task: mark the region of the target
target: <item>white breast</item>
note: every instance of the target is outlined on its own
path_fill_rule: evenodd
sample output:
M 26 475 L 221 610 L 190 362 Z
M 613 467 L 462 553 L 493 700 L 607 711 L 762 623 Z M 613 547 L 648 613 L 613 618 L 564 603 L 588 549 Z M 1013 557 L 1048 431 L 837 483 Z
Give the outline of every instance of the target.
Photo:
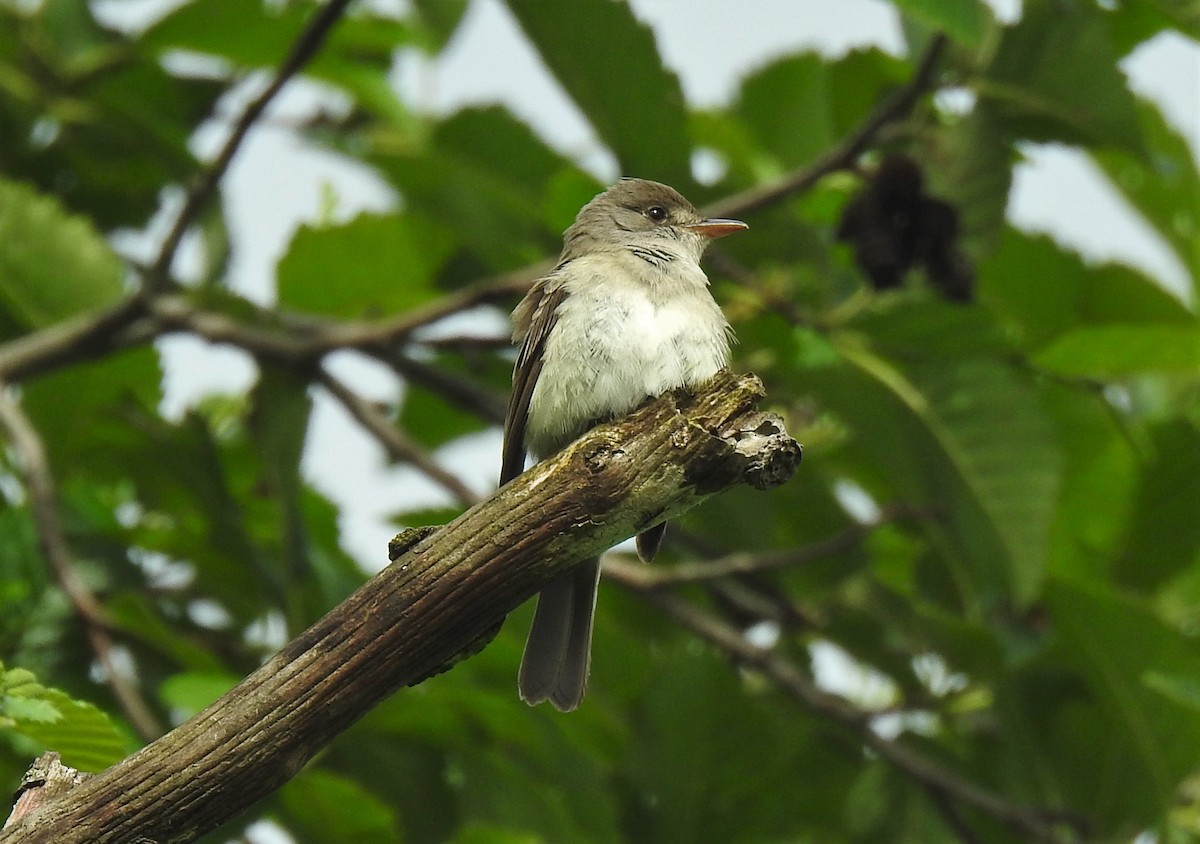
M 525 442 L 536 456 L 545 456 L 568 443 L 595 421 L 629 412 L 646 398 L 680 387 L 700 385 L 728 363 L 730 329 L 719 307 L 712 298 L 702 271 L 693 261 L 673 261 L 661 270 L 637 258 L 620 258 L 621 265 L 615 268 L 613 255 L 573 261 L 576 279 L 568 283 L 569 296 L 560 306 L 556 324 L 547 339 L 542 372 L 532 395 Z M 595 276 L 604 273 L 603 284 Z

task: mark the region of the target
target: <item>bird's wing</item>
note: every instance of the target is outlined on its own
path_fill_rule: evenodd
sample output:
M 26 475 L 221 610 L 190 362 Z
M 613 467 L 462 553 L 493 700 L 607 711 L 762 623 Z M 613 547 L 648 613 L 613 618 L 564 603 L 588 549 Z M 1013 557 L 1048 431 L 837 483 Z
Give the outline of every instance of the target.
M 543 283 L 539 283 L 517 309 L 517 337 L 524 333 L 522 344 L 514 370 L 513 386 L 505 421 L 500 486 L 506 483 L 523 472 L 526 453 L 524 440 L 530 401 L 542 367 L 545 342 L 555 323 L 558 307 L 567 294 L 562 285 L 548 291 Z M 521 324 L 528 320 L 527 328 Z

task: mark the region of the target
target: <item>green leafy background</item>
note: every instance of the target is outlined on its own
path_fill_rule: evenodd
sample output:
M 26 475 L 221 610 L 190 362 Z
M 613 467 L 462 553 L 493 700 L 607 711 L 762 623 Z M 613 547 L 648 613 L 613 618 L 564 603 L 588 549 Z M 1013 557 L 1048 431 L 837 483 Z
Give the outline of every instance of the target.
M 894 0 L 908 47 L 903 57 L 863 48 L 834 58 L 803 50 L 762 62 L 720 107 L 691 108 L 651 29 L 620 1 L 506 2 L 521 34 L 624 173 L 669 181 L 702 205 L 784 177 L 821 159 L 909 77 L 935 30 L 950 39 L 932 86 L 969 93 L 965 108 L 928 96 L 872 140 L 859 172 L 829 173 L 808 190 L 746 214 L 752 232 L 722 243 L 708 270 L 740 339 L 735 365 L 763 376 L 772 406 L 807 449 L 798 478 L 768 495 L 738 489 L 677 524 L 661 564 L 796 549 L 859 529 L 848 501 L 873 506 L 882 517 L 839 551 L 808 563 L 679 590 L 697 606 L 738 626 L 774 618 L 777 653 L 811 676 L 818 643 L 874 678 L 874 697 L 850 696 L 866 720 L 956 778 L 1021 807 L 1054 809 L 1085 822 L 1089 841 L 1200 841 L 1200 173 L 1186 139 L 1128 83 L 1119 61 L 1162 32 L 1200 38 L 1194 3 L 1027 0 L 1019 19 L 1003 24 L 978 0 Z M 278 793 L 206 840 L 235 840 L 251 822 L 269 818 L 297 842 L 1022 842 L 1028 838 L 986 813 L 937 796 L 863 745 L 863 733 L 832 720 L 688 634 L 637 593 L 607 585 L 601 597 L 588 701 L 569 717 L 518 702 L 513 683 L 530 608 L 519 610 L 483 654 L 378 706 Z M 157 349 L 144 343 L 38 372 L 19 383 L 19 398 L 48 448 L 75 568 L 99 601 L 132 683 L 164 726 L 196 713 L 364 581 L 338 508 L 300 470 L 315 405 L 311 362 L 259 358 L 251 389 L 211 396 L 182 415 L 165 414 Z M 237 241 L 220 202 L 195 221 L 197 278 L 177 293 L 190 306 L 265 332 L 402 317 L 555 255 L 563 227 L 603 183 L 503 106 L 478 106 L 431 117 L 395 95 L 394 58 L 400 48 L 441 55 L 462 25 L 467 0 L 415 0 L 404 14 L 354 5 L 303 74 L 341 105 L 287 128 L 301 142 L 368 169 L 398 198 L 394 208 L 342 219 L 332 212 L 298 228 L 275 267 L 272 307 L 263 309 L 229 287 Z M 134 34 L 106 29 L 83 0 L 0 3 L 0 341 L 11 342 L 116 303 L 138 284 L 139 262 L 113 246 L 204 170 L 188 140 L 246 75 L 276 67 L 320 4 L 191 0 Z M 18 455 L 0 454 L 0 782 L 13 791 L 32 756 L 49 747 L 83 770 L 101 770 L 146 741 L 97 668 L 86 632 L 41 555 Z M 839 212 L 883 153 L 898 149 L 926 167 L 930 191 L 959 210 L 963 249 L 977 267 L 976 302 L 945 303 L 915 273 L 902 290 L 874 294 L 835 235 Z M 1180 295 L 1137 268 L 1091 260 L 1005 220 L 1014 167 L 1033 143 L 1061 144 L 1083 152 L 1184 268 L 1189 288 Z M 444 340 L 409 334 L 371 352 L 405 381 L 377 410 L 427 453 L 495 427 L 513 357 L 500 334 Z M 395 514 L 397 526 L 447 520 L 458 510 L 439 498 Z M 690 162 L 699 148 L 723 161 L 718 180 L 698 182 Z

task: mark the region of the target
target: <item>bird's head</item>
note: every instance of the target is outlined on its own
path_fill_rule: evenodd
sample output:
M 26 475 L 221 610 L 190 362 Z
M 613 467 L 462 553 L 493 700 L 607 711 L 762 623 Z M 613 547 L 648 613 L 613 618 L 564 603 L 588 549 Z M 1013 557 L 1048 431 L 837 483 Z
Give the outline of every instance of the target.
M 711 240 L 748 228 L 746 224 L 738 220 L 704 218 L 689 201 L 674 189 L 662 183 L 626 177 L 598 195 L 583 207 L 564 235 L 564 258 L 610 248 L 615 249 L 630 246 L 664 249 L 680 253 L 697 261 Z

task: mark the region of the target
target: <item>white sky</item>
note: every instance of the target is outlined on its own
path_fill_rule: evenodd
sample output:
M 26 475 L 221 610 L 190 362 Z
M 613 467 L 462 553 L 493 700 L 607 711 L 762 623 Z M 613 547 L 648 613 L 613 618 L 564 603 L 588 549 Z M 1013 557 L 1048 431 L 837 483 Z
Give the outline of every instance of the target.
M 701 106 L 728 102 L 744 74 L 782 55 L 809 48 L 835 56 L 855 47 L 875 45 L 894 53 L 903 50 L 898 21 L 891 5 L 877 0 L 630 0 L 636 14 L 653 27 L 666 63 L 679 75 L 688 101 Z M 500 0 L 472 0 L 467 18 L 444 53 L 433 61 L 411 51 L 397 62 L 393 79 L 405 100 L 438 115 L 472 104 L 503 103 L 556 147 L 606 180 L 617 176 L 613 160 L 601 147 L 584 119 L 546 71 Z M 274 299 L 274 269 L 298 223 L 316 218 L 330 190 L 337 200 L 337 218 L 390 207 L 394 194 L 368 171 L 299 142 L 283 125 L 264 125 L 252 133 L 230 170 L 224 191 L 236 250 L 231 272 L 234 286 L 258 302 Z M 1010 219 L 1029 231 L 1046 232 L 1093 260 L 1122 260 L 1148 272 L 1184 295 L 1186 273 L 1153 232 L 1099 176 L 1086 157 L 1064 146 L 1029 147 L 1016 175 L 1009 206 Z M 386 467 L 379 449 L 331 402 L 320 395 L 308 449 L 305 470 L 316 485 L 344 508 L 343 544 L 371 570 L 383 565 L 386 542 L 395 531 L 385 519 L 403 503 L 445 500 L 415 471 Z M 1172 124 L 1187 135 L 1200 158 L 1200 46 L 1180 36 L 1166 33 L 1139 49 L 1123 63 L 1136 91 L 1159 101 Z M 209 391 L 245 388 L 255 377 L 246 355 L 188 339 L 170 339 L 159 344 L 169 371 L 165 408 L 176 413 Z M 499 434 L 490 431 L 442 450 L 437 457 L 481 492 L 492 486 L 499 464 Z M 371 398 L 394 400 L 397 381 L 381 367 L 344 353 L 331 361 L 334 370 Z M 319 100 L 312 85 L 293 83 L 270 113 L 279 123 L 308 113 Z M 227 122 L 200 131 L 195 149 L 209 155 L 222 140 Z M 104 7 L 124 18 L 129 10 L 159 5 L 163 0 L 110 0 Z M 1017 0 L 993 0 L 1001 17 L 1012 18 Z

